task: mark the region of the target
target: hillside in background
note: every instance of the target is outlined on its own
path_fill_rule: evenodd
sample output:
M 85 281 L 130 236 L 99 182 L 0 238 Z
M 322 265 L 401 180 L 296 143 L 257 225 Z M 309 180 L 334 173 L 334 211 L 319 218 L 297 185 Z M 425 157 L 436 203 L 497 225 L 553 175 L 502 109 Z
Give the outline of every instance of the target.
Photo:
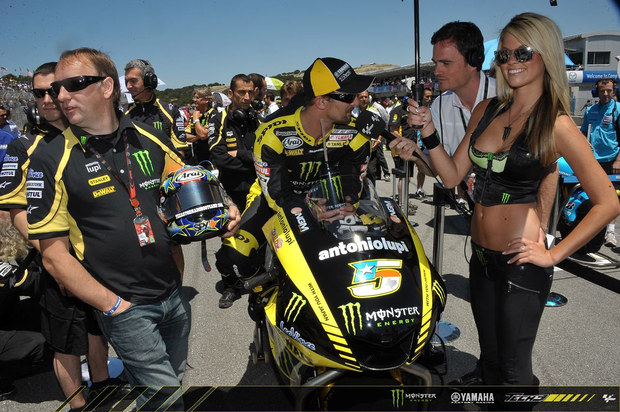
M 164 101 L 170 102 L 182 106 L 192 102 L 194 88 L 200 86 L 208 86 L 214 92 L 219 92 L 226 93 L 229 85 L 214 83 L 207 85 L 193 85 L 175 89 L 170 88 L 163 90 L 158 90 L 157 95 Z M 354 69 L 358 73 L 365 73 L 399 67 L 398 65 L 382 64 L 377 64 L 373 63 L 360 66 Z M 276 75 L 270 76 L 278 79 L 284 82 L 288 80 L 296 80 L 301 81 L 303 77 L 304 72 L 296 69 L 294 72 L 282 73 Z

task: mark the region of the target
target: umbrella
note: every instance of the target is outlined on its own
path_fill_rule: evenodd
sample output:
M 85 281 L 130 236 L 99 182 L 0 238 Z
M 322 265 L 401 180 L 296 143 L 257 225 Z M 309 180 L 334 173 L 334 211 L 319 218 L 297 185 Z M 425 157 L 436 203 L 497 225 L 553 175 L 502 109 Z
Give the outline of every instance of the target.
M 223 107 L 227 106 L 232 103 L 231 102 L 230 98 L 225 94 L 220 92 L 212 92 L 213 97 L 215 102 L 220 103 Z
M 495 57 L 493 53 L 497 50 L 499 39 L 495 38 L 484 43 L 484 52 L 485 58 L 482 66 L 482 70 L 490 70 L 493 61 Z M 565 66 L 575 66 L 574 62 L 565 54 Z
M 283 83 L 282 81 L 276 78 L 270 77 L 265 77 L 265 79 L 267 86 L 267 90 L 278 90 L 282 87 Z

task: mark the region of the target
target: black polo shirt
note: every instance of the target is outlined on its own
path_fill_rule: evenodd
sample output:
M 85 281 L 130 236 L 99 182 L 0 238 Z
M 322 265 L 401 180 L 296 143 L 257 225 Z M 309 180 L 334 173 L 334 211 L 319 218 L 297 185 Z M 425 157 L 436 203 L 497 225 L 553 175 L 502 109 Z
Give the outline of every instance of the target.
M 28 132 L 13 140 L 9 145 L 5 154 L 0 172 L 0 210 L 23 209 L 27 208 L 26 192 L 27 188 L 26 184 L 27 172 L 30 161 L 30 156 L 34 151 L 46 146 L 47 143 L 63 132 L 51 125 L 40 126 L 33 128 Z
M 120 126 L 116 132 L 107 136 L 91 136 L 73 125 L 63 133 L 64 139 L 55 139 L 47 145 L 46 150 L 36 152 L 31 158 L 27 185 L 32 188 L 27 191 L 28 204 L 31 211 L 28 216 L 29 236 L 34 239 L 68 236 L 77 258 L 94 278 L 124 299 L 136 304 L 156 302 L 169 295 L 180 283 L 180 276 L 171 253 L 171 240 L 157 210 L 160 184 L 170 171 L 178 169 L 183 163 L 169 140 L 159 131 L 146 125 L 132 121 L 126 115 L 119 115 Z M 127 190 L 129 183 L 123 133 L 126 135 L 137 196 L 143 214 L 149 218 L 156 242 L 141 248 L 133 221 L 136 215 Z M 125 185 L 120 184 L 93 152 L 91 148 L 99 153 Z

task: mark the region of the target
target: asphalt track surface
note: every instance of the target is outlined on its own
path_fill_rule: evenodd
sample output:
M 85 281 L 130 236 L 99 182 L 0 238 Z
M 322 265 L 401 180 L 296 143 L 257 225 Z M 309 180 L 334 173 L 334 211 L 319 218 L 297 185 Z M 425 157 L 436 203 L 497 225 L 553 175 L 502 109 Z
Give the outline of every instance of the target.
M 561 264 L 562 269 L 556 267 L 552 291 L 567 297 L 568 302 L 565 306 L 545 308 L 533 354 L 534 371 L 543 386 L 575 386 L 579 387 L 604 386 L 617 388 L 620 384 L 620 269 L 593 270 L 574 264 Z M 247 303 L 244 297 L 227 310 L 219 309 L 217 304 L 219 296 L 214 287 L 220 277 L 214 266 L 214 253 L 219 247 L 220 239 L 212 239 L 207 242 L 208 256 L 214 270 L 206 272 L 201 264 L 199 244 L 195 243 L 184 247 L 185 261 L 184 293 L 190 298 L 193 318 L 187 370 L 183 386 L 218 387 L 209 398 L 217 401 L 208 410 L 236 410 L 254 407 L 264 410 L 287 410 L 291 408 L 284 389 L 271 387 L 279 384 L 271 364 L 260 363 L 254 366 L 250 355 L 254 326 L 247 314 Z M 471 253 L 466 220 L 451 209 L 445 208 L 445 234 L 443 246 L 442 275 L 447 285 L 448 297 L 443 319 L 457 326 L 461 336 L 446 345 L 448 371 L 443 379 L 448 382 L 474 369 L 479 352 L 476 331 L 469 304 L 467 256 Z M 62 405 L 64 398 L 51 371 L 17 381 L 18 393 L 10 400 L 0 401 L 0 412 L 54 411 Z M 434 208 L 431 196 L 421 200 L 410 200 L 419 207 L 410 218 L 420 224 L 416 228 L 429 258 L 433 255 Z M 377 185 L 380 195 L 389 197 L 392 193 L 392 183 L 380 181 Z M 432 194 L 433 180 L 427 177 L 424 187 L 427 194 Z M 620 259 L 620 252 L 603 247 L 605 253 Z M 241 399 L 246 406 L 231 406 Z M 415 186 L 413 182 L 410 187 L 413 194 Z M 197 390 L 198 395 L 206 390 Z M 470 410 L 478 410 L 474 405 Z

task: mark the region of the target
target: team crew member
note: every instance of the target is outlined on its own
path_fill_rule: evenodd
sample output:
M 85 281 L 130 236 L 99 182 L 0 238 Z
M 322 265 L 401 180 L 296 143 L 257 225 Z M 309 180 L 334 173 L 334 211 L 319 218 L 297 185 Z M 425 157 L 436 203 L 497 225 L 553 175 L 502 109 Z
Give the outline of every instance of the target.
M 472 309 L 478 332 L 481 351 L 480 358 L 483 383 L 491 385 L 538 385 L 532 369 L 532 352 L 540 320 L 550 289 L 554 265 L 564 260 L 587 242 L 610 220 L 618 215 L 620 207 L 611 182 L 597 162 L 569 115 L 569 95 L 564 63 L 562 34 L 556 24 L 546 17 L 533 13 L 524 13 L 514 17 L 501 32 L 496 56 L 498 97 L 483 101 L 475 108 L 464 138 L 452 157 L 440 143 L 429 109 L 411 101 L 409 108 L 409 123 L 420 126 L 422 139 L 442 180 L 447 187 L 454 187 L 473 169 L 477 177 L 473 195 L 475 207 L 471 223 L 472 252 L 469 277 Z M 572 232 L 555 247 L 548 250 L 537 209 L 538 188 L 546 174 L 555 167 L 554 161 L 562 155 L 569 163 L 592 200 L 593 206 Z M 416 143 L 399 137 L 390 144 L 402 157 L 410 159 Z
M 620 103 L 613 98 L 619 87 L 612 78 L 604 78 L 597 82 L 593 91 L 593 96 L 599 98 L 598 104 L 592 105 L 586 109 L 580 130 L 586 137 L 590 132 L 589 140 L 595 156 L 603 169 L 608 175 L 620 174 Z M 616 247 L 615 220 L 607 225 L 605 236 L 605 244 L 610 247 Z
M 134 123 L 128 117 L 117 112 L 120 90 L 116 68 L 110 57 L 94 49 L 82 48 L 63 52 L 56 69 L 56 80 L 51 87 L 71 125 L 63 134 L 65 139 L 55 139 L 48 144 L 45 151 L 37 151 L 31 160 L 28 183 L 33 189 L 30 197 L 29 232 L 31 238 L 39 239 L 44 263 L 49 272 L 71 293 L 92 306 L 102 330 L 123 362 L 128 380 L 133 385 L 145 385 L 149 388 L 138 399 L 138 409 L 163 386 L 181 385 L 186 363 L 190 325 L 190 306 L 180 290 L 180 274 L 172 254 L 170 237 L 158 212 L 159 188 L 162 177 L 184 165 L 168 138 L 155 128 Z M 238 211 L 231 206 L 233 221 L 228 228 L 234 228 Z M 147 229 L 151 236 L 141 236 Z M 68 251 L 71 245 L 74 255 Z
M 252 148 L 255 136 L 255 132 L 259 124 L 256 111 L 250 106 L 254 97 L 255 89 L 250 78 L 243 74 L 238 74 L 231 79 L 228 95 L 232 102 L 224 111 L 215 113 L 209 120 L 209 130 L 208 141 L 211 160 L 219 170 L 222 184 L 229 195 L 242 212 L 245 208 L 247 195 L 252 184 L 256 178 L 252 156 Z
M 149 125 L 164 132 L 164 134 L 170 138 L 176 149 L 183 153 L 188 149 L 185 134 L 185 125 L 184 120 L 178 108 L 170 103 L 166 103 L 159 100 L 154 91 L 158 83 L 158 79 L 151 64 L 146 60 L 138 59 L 129 61 L 125 67 L 125 81 L 127 89 L 134 100 L 125 113 L 132 119 Z
M 208 87 L 201 86 L 194 88 L 193 100 L 195 108 L 185 129 L 187 142 L 191 144 L 194 162 L 199 163 L 204 160 L 209 160 L 208 137 L 208 120 L 214 111 L 213 104 L 213 98 Z
M 251 277 L 256 274 L 262 262 L 258 250 L 265 241 L 261 228 L 274 211 L 293 201 L 303 199 L 306 192 L 319 177 L 324 168 L 323 139 L 327 148 L 330 163 L 337 166 L 341 174 L 365 175 L 370 149 L 369 139 L 358 133 L 351 123 L 351 113 L 357 102 L 357 93 L 367 89 L 373 80 L 370 76 L 357 75 L 347 62 L 334 58 L 316 59 L 304 75 L 305 104 L 292 114 L 277 117 L 259 127 L 254 148 L 255 163 L 258 180 L 251 189 L 247 208 L 242 217 L 241 228 L 234 238 L 225 239 L 222 247 L 216 254 L 216 265 L 222 275 L 234 280 Z M 335 218 L 345 212 L 342 208 L 332 211 Z M 232 301 L 239 296 L 232 296 Z
M 68 399 L 81 385 L 81 363 L 80 356 L 88 354 L 92 385 L 89 390 L 89 399 L 108 384 L 118 384 L 118 381 L 109 379 L 107 364 L 108 347 L 94 318 L 90 307 L 78 299 L 67 296 L 47 271 L 43 270 L 40 276 L 41 304 L 41 331 L 49 346 L 54 352 L 54 371 L 64 394 Z M 33 187 L 27 188 L 26 180 L 30 161 L 30 155 L 36 150 L 45 150 L 47 144 L 56 138 L 62 140 L 61 133 L 69 124 L 52 95 L 50 85 L 55 79 L 54 73 L 56 62 L 42 64 L 33 72 L 32 89 L 40 117 L 38 124 L 33 124 L 30 130 L 10 145 L 6 157 L 7 161 L 0 175 L 0 208 L 10 211 L 14 225 L 24 237 L 28 239 L 27 214 L 27 195 L 33 193 Z M 83 407 L 86 402 L 81 392 L 69 401 L 72 408 Z M 39 251 L 40 247 L 38 240 L 31 240 L 32 245 Z

